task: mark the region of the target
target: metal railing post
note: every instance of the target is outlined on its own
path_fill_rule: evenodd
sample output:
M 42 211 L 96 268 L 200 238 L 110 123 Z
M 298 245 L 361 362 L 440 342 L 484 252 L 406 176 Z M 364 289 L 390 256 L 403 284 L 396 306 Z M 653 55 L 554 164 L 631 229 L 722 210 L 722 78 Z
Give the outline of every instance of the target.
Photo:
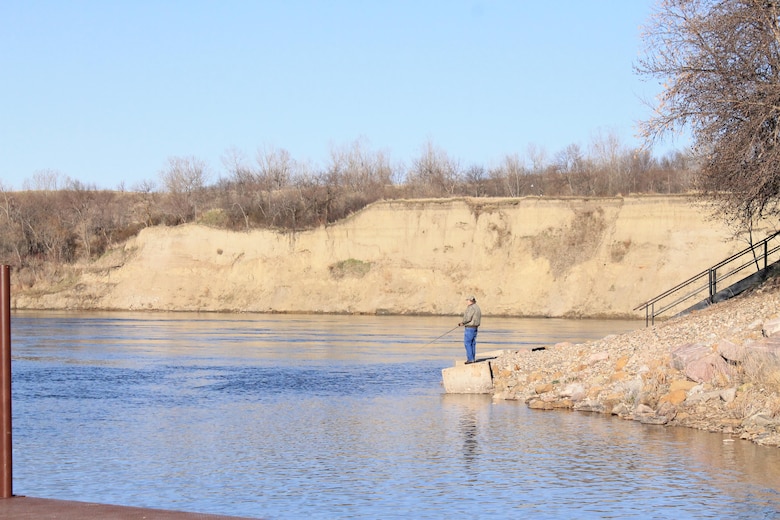
M 12 421 L 11 398 L 11 333 L 10 310 L 10 266 L 3 264 L 0 268 L 0 433 L 2 437 L 0 451 L 0 461 L 2 465 L 0 477 L 0 498 L 12 498 Z
M 712 303 L 714 294 L 716 293 L 715 286 L 715 275 L 716 277 L 715 271 L 712 267 L 711 269 L 710 267 L 708 275 L 709 279 L 709 295 L 710 303 Z
M 764 269 L 766 269 L 768 264 L 767 265 L 768 257 L 768 240 L 765 240 L 764 243 Z

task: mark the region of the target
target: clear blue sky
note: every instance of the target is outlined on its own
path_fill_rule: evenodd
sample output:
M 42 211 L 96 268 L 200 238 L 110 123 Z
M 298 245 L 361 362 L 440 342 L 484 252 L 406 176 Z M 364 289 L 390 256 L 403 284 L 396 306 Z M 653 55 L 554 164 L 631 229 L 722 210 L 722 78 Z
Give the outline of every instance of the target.
M 658 83 L 644 81 L 631 70 L 641 51 L 640 28 L 651 12 L 653 0 L 560 0 L 556 2 L 513 0 L 288 0 L 284 1 L 190 0 L 2 0 L 0 14 L 0 183 L 16 190 L 38 170 L 56 170 L 65 176 L 103 188 L 132 187 L 145 180 L 156 181 L 170 156 L 195 156 L 210 165 L 214 179 L 224 172 L 221 157 L 232 147 L 252 158 L 261 147 L 285 148 L 296 159 L 317 167 L 326 164 L 331 150 L 362 139 L 369 149 L 386 151 L 394 162 L 411 163 L 429 141 L 463 165 L 495 166 L 508 154 L 526 155 L 530 144 L 552 155 L 573 142 L 586 148 L 596 133 L 615 132 L 628 146 L 638 145 L 636 122 L 651 113 L 642 100 L 658 94 Z

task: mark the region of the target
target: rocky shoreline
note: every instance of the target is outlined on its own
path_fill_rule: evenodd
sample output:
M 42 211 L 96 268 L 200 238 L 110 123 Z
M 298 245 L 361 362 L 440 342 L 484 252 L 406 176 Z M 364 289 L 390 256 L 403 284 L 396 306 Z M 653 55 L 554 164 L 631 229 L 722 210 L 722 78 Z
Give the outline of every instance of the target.
M 773 278 L 754 290 L 727 301 L 688 315 L 667 320 L 650 327 L 584 344 L 561 343 L 533 351 L 523 350 L 505 354 L 494 360 L 494 399 L 523 400 L 531 408 L 543 410 L 561 409 L 603 413 L 646 424 L 687 427 L 726 434 L 767 446 L 780 446 L 780 278 Z

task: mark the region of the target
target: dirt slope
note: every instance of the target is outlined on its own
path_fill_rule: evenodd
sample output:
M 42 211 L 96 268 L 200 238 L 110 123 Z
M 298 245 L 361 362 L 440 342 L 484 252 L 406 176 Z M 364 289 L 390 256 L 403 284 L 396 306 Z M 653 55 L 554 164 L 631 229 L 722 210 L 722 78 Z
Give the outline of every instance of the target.
M 572 317 L 644 317 L 632 308 L 747 245 L 731 238 L 731 232 L 686 197 L 596 198 L 463 199 L 395 201 L 378 202 L 345 221 L 311 231 L 284 234 L 270 231 L 230 232 L 197 225 L 150 228 L 90 265 L 82 266 L 71 279 L 57 287 L 13 290 L 13 307 L 20 309 L 101 309 L 333 313 L 460 314 L 465 294 L 475 294 L 486 315 Z M 763 237 L 768 230 L 758 230 L 757 237 Z

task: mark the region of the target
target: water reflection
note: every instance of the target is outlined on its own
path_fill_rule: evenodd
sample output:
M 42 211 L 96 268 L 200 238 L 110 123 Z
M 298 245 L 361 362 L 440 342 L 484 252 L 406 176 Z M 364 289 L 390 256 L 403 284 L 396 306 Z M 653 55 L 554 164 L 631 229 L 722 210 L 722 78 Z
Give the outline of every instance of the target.
M 539 412 L 515 402 L 493 402 L 489 395 L 442 395 L 440 369 L 463 355 L 459 335 L 428 343 L 453 326 L 447 318 L 312 316 L 49 314 L 14 315 L 14 434 L 15 492 L 25 495 L 269 518 L 437 518 L 455 516 L 487 518 L 641 518 L 768 518 L 780 513 L 780 451 L 705 432 L 646 426 L 609 417 L 571 412 Z M 497 319 L 480 335 L 482 350 L 583 340 L 619 331 L 620 323 Z
M 490 418 L 481 416 L 487 415 L 493 399 L 488 395 L 474 395 L 442 394 L 441 399 L 443 414 L 455 416 L 453 422 L 457 421 L 457 430 L 462 440 L 462 455 L 465 470 L 474 469 L 480 455 L 479 434 L 479 421 L 486 422 Z

